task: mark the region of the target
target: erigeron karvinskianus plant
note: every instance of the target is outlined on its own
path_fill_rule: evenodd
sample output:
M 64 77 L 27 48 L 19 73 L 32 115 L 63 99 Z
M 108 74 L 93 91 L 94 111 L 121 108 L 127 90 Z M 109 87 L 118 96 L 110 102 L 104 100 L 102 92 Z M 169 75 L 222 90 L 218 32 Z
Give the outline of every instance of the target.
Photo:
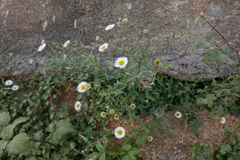
M 113 44 L 105 42 L 98 36 L 95 42 L 100 44 L 95 46 L 95 51 L 92 53 L 92 48 L 88 48 L 76 41 L 70 42 L 70 40 L 66 41 L 63 45 L 53 43 L 57 50 L 63 49 L 63 53 L 57 58 L 52 58 L 51 65 L 47 67 L 48 70 L 65 71 L 71 71 L 70 80 L 74 83 L 78 83 L 76 90 L 80 93 L 76 100 L 74 107 L 77 112 L 75 119 L 83 118 L 84 116 L 91 130 L 95 130 L 98 123 L 102 126 L 103 132 L 101 132 L 96 136 L 90 136 L 86 130 L 79 128 L 82 135 L 86 135 L 80 137 L 87 145 L 83 151 L 78 151 L 76 147 L 74 150 L 88 158 L 94 158 L 105 159 L 106 155 L 111 153 L 108 149 L 108 144 L 99 141 L 99 137 L 112 138 L 114 134 L 116 139 L 128 139 L 130 135 L 126 135 L 124 127 L 120 126 L 113 131 L 107 129 L 107 123 L 111 118 L 124 124 L 128 124 L 129 120 L 133 126 L 136 120 L 140 120 L 140 115 L 148 110 L 143 107 L 148 99 L 148 98 L 143 101 L 140 99 L 133 100 L 132 97 L 142 97 L 145 92 L 149 92 L 154 88 L 155 84 L 154 82 L 158 72 L 162 69 L 168 67 L 162 65 L 160 60 L 158 59 L 151 63 L 148 53 L 151 48 L 151 42 L 149 39 L 146 45 L 136 37 L 133 42 L 123 42 L 114 32 L 115 25 L 111 24 L 105 28 L 105 32 L 111 33 L 116 40 Z M 152 131 L 158 129 L 155 127 L 148 128 L 148 124 L 144 124 L 135 135 L 138 136 L 136 143 L 126 141 L 126 143 L 123 147 L 124 153 L 114 155 L 113 157 L 135 157 L 140 151 L 135 146 L 141 145 L 147 141 L 151 141 L 154 139 L 149 134 L 153 135 Z M 97 50 L 101 54 L 107 54 L 110 59 L 106 64 L 102 64 L 94 54 Z M 117 52 L 120 47 L 121 49 L 121 56 L 117 57 L 112 55 L 113 50 Z M 158 95 L 152 91 L 149 95 L 150 101 L 155 101 L 153 97 Z M 157 107 L 150 112 L 159 112 L 162 108 Z M 127 24 L 128 20 L 124 19 L 122 23 Z M 144 33 L 147 37 L 148 31 L 144 29 Z M 45 45 L 39 48 L 44 51 Z M 130 117 L 125 120 L 123 117 Z M 84 126 L 84 124 L 80 124 L 80 126 Z M 156 123 L 151 124 L 156 126 Z M 149 101 L 147 105 L 151 104 Z M 139 133 L 145 133 L 143 135 Z M 131 151 L 128 153 L 125 151 Z M 75 123 L 80 123 L 76 121 Z

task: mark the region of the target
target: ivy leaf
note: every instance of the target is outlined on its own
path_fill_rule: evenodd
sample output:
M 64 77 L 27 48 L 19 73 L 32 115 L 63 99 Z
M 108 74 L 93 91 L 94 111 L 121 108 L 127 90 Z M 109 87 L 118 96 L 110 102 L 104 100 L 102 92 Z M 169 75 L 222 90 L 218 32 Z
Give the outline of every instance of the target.
M 228 144 L 222 144 L 220 151 L 221 154 L 224 155 L 228 152 L 230 152 L 232 149 L 230 145 Z
M 1 136 L 4 140 L 7 140 L 11 138 L 13 134 L 13 130 L 16 126 L 17 125 L 21 123 L 25 122 L 30 118 L 25 117 L 21 117 L 17 119 L 13 122 L 13 124 L 7 126 L 2 129 Z
M 1 156 L 3 152 L 3 148 L 4 150 L 6 146 L 8 142 L 9 141 L 2 140 L 0 142 L 0 154 Z
M 16 119 L 15 119 L 13 123 L 15 126 L 21 123 L 25 122 L 30 118 L 26 117 L 20 117 Z
M 0 126 L 4 126 L 8 124 L 10 121 L 10 116 L 8 112 L 1 112 L 0 115 Z
M 15 128 L 15 125 L 11 124 L 12 125 L 9 125 L 3 128 L 1 134 L 2 139 L 7 140 L 8 140 L 12 137 L 13 133 L 13 129 Z
M 53 142 L 57 144 L 59 144 L 61 139 L 65 134 L 69 133 L 74 132 L 76 131 L 74 127 L 69 121 L 68 119 L 63 119 L 65 120 L 60 120 L 57 124 L 55 129 L 56 129 L 54 133 L 53 131 L 52 138 Z
M 216 63 L 219 64 L 225 60 L 229 58 L 229 56 L 225 54 L 222 53 L 218 55 L 216 59 Z
M 6 149 L 9 154 L 18 154 L 22 152 L 29 147 L 30 143 L 29 138 L 30 138 L 26 133 L 22 132 L 23 133 L 20 133 L 14 137 L 12 141 L 8 144 Z
M 216 100 L 217 99 L 214 94 L 207 94 L 206 97 L 207 99 L 212 100 Z

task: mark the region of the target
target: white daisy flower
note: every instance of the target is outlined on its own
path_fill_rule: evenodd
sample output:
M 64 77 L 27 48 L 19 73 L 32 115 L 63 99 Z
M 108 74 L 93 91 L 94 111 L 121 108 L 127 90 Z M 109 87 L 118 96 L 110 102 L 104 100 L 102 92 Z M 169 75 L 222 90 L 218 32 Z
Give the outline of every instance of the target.
M 149 136 L 148 135 L 147 140 L 151 142 L 153 139 L 153 137 L 152 136 Z
M 37 51 L 40 52 L 46 47 L 46 43 L 43 43 L 38 49 Z
M 7 80 L 5 83 L 6 86 L 12 85 L 13 81 L 11 80 Z
M 65 48 L 70 44 L 70 40 L 69 40 L 65 42 L 63 46 Z
M 183 141 L 183 139 L 181 137 L 179 140 L 179 143 L 182 143 Z
M 33 59 L 29 59 L 29 64 L 32 64 L 34 60 Z
M 77 101 L 75 104 L 75 110 L 78 111 L 80 110 L 82 105 L 81 102 Z
M 95 41 L 98 41 L 99 40 L 99 36 L 96 36 Z
M 98 50 L 101 52 L 102 52 L 106 49 L 108 48 L 108 43 L 104 43 L 104 44 L 100 46 Z
M 147 34 L 148 32 L 149 31 L 145 29 L 144 28 L 143 33 Z
M 125 68 L 128 62 L 128 58 L 126 57 L 119 57 L 115 62 L 115 67 L 120 68 L 120 69 Z
M 112 114 L 116 113 L 115 112 L 115 110 L 114 109 L 110 109 L 109 113 Z
M 87 85 L 87 89 L 88 91 L 91 87 L 91 84 L 90 83 L 87 83 L 86 87 Z
M 133 111 L 136 107 L 136 105 L 135 104 L 131 104 L 130 107 Z
M 112 25 L 108 25 L 105 29 L 106 30 L 110 30 L 116 25 L 114 24 L 110 24 Z
M 154 62 L 155 65 L 160 65 L 161 63 L 162 62 L 158 59 L 157 58 Z
M 120 116 L 117 114 L 115 114 L 114 117 L 115 120 L 118 120 Z
M 226 118 L 224 117 L 221 118 L 221 123 L 224 124 L 225 124 L 226 120 Z
M 83 82 L 79 83 L 79 85 L 77 87 L 78 92 L 82 93 L 86 91 L 88 88 L 87 84 L 89 83 L 86 82 Z
M 128 22 L 128 19 L 127 18 L 123 18 L 122 21 L 124 23 Z
M 122 127 L 117 127 L 114 132 L 116 138 L 120 139 L 124 137 L 125 135 L 125 129 Z
M 182 115 L 178 110 L 175 114 L 175 115 L 177 118 L 181 118 L 182 116 Z
M 107 114 L 106 112 L 101 112 L 100 115 L 102 118 L 105 118 Z
M 14 85 L 12 88 L 13 91 L 15 91 L 19 89 L 19 86 L 18 85 Z

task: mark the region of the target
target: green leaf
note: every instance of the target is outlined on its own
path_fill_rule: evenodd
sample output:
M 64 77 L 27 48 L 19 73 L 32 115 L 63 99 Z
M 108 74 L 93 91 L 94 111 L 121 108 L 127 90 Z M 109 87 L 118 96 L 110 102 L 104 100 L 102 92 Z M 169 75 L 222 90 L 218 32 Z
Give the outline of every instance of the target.
M 129 153 L 129 154 L 136 155 L 137 155 L 141 152 L 140 149 L 136 148 L 133 148 Z
M 231 146 L 228 144 L 222 144 L 222 145 L 220 149 L 220 153 L 223 155 L 224 155 L 232 150 Z
M 12 124 L 10 125 L 9 125 L 3 128 L 1 134 L 2 139 L 7 140 L 11 139 L 11 138 L 13 134 L 13 130 L 15 127 L 16 126 Z
M 212 153 L 213 149 L 212 148 L 204 147 L 203 145 L 202 149 L 202 153 L 205 155 L 210 155 L 208 154 Z
M 38 140 L 42 138 L 43 136 L 42 130 L 41 130 L 37 132 L 36 132 L 33 137 L 33 139 L 37 139 Z
M 216 61 L 216 63 L 219 64 L 223 61 L 229 58 L 229 56 L 225 54 L 221 53 L 217 56 Z
M 240 143 L 240 135 L 237 135 L 237 139 Z
M 231 135 L 231 131 L 228 125 L 227 126 L 225 123 L 224 128 L 225 135 L 230 136 Z
M 133 129 L 132 132 L 134 136 L 138 136 L 140 134 L 140 130 L 138 129 Z
M 59 144 L 61 139 L 65 134 L 69 133 L 74 132 L 76 131 L 74 127 L 69 121 L 68 119 L 63 119 L 65 120 L 60 120 L 57 124 L 55 128 L 55 132 L 53 132 L 52 139 L 53 142 L 57 144 Z
M 144 145 L 142 144 L 146 143 L 148 134 L 143 134 L 143 135 L 139 137 L 136 139 L 136 143 L 134 144 L 139 145 Z
M 214 94 L 207 94 L 206 97 L 208 100 L 216 100 L 217 99 Z
M 236 129 L 236 130 L 240 130 L 240 124 Z
M 206 41 L 200 41 L 197 45 L 197 47 L 202 48 L 210 48 L 208 47 L 212 46 L 212 44 Z
M 100 153 L 98 152 L 94 152 L 90 154 L 86 159 L 91 159 L 92 158 L 93 160 L 93 156 L 94 157 Z M 95 160 L 95 157 L 94 159 Z
M 22 152 L 29 147 L 30 143 L 29 138 L 30 138 L 27 134 L 22 132 L 23 133 L 20 133 L 14 137 L 12 141 L 8 144 L 6 149 L 9 154 L 18 154 Z
M 179 20 L 179 16 L 176 16 L 174 19 L 175 22 L 178 22 Z
M 104 152 L 100 155 L 99 160 L 106 160 L 106 153 Z
M 7 125 L 10 121 L 10 119 L 11 121 L 10 116 L 8 112 L 1 112 L 0 115 L 0 126 L 2 126 Z
M 124 156 L 122 160 L 132 160 L 130 156 L 130 154 L 129 156 L 128 154 Z
M 30 118 L 26 117 L 20 117 L 16 119 L 15 119 L 13 123 L 15 126 L 21 123 L 25 122 Z
M 1 140 L 0 143 L 0 156 L 2 155 L 3 151 L 5 148 L 8 142 L 9 141 Z M 2 157 L 0 157 L 0 158 L 1 158 Z
M 230 52 L 229 47 L 226 45 L 222 46 L 221 48 L 224 54 L 229 54 Z
M 102 145 L 98 144 L 95 145 L 98 151 L 101 152 L 105 149 L 104 148 Z
M 216 51 L 211 51 L 205 56 L 204 61 L 204 63 L 209 63 L 210 62 L 212 57 L 218 54 L 218 52 Z
M 36 160 L 38 159 L 34 156 L 30 156 L 32 157 L 26 157 L 25 160 Z
M 131 149 L 133 147 L 129 144 L 125 144 L 121 147 L 125 150 L 126 150 L 126 151 Z

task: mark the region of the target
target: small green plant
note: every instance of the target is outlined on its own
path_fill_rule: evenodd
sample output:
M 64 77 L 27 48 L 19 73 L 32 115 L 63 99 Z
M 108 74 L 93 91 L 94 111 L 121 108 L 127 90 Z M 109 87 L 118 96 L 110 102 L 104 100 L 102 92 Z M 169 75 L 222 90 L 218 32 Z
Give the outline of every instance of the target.
M 214 152 L 216 159 L 221 160 L 227 159 L 228 160 L 235 160 L 239 159 L 240 155 L 240 135 L 235 135 L 234 132 L 229 135 L 229 131 L 225 129 L 225 135 L 226 133 L 229 137 L 221 146 L 219 149 Z M 235 131 L 239 131 L 240 130 L 240 126 L 238 126 Z
M 188 151 L 192 153 L 192 157 L 196 158 L 198 160 L 203 160 L 210 159 L 209 156 L 213 151 L 213 149 L 206 147 L 203 146 L 199 143 L 201 142 L 197 142 L 193 147 L 188 148 Z

